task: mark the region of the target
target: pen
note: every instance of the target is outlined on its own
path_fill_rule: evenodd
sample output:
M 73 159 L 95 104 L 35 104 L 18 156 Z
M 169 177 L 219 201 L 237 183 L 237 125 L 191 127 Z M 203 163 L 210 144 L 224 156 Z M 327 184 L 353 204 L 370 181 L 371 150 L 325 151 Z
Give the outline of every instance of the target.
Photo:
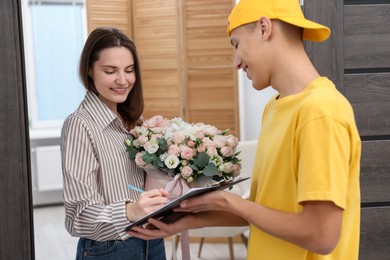
M 141 193 L 145 191 L 132 185 L 128 184 L 128 188 L 139 192 Z

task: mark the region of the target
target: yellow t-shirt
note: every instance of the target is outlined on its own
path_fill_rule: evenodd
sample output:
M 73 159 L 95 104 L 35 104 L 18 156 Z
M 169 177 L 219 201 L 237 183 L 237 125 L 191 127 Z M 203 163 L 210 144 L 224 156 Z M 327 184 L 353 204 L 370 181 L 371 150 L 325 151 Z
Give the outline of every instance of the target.
M 301 202 L 308 201 L 331 201 L 344 210 L 341 237 L 334 251 L 328 255 L 318 255 L 293 244 L 270 235 L 252 226 L 249 240 L 247 260 L 271 260 L 332 259 L 336 260 L 345 259 L 352 260 L 358 258 L 360 223 L 360 188 L 359 181 L 361 142 L 356 126 L 353 111 L 348 101 L 338 91 L 330 80 L 324 77 L 320 77 L 313 81 L 300 93 L 279 99 L 274 98 L 269 101 L 264 112 L 253 175 L 250 199 L 267 207 L 287 212 L 302 212 Z

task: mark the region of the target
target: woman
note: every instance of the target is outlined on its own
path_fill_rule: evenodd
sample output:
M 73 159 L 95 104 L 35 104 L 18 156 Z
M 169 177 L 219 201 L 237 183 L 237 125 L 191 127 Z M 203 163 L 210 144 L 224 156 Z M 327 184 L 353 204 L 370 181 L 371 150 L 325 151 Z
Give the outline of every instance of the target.
M 122 259 L 151 259 L 155 260 L 166 259 L 164 243 L 162 239 L 147 241 L 129 236 L 124 230 L 126 226 L 145 215 L 168 203 L 167 192 L 161 188 L 141 193 L 127 187 L 128 183 L 138 188 L 143 188 L 145 175 L 142 169 L 137 168 L 134 162 L 128 158 L 124 143 L 130 129 L 142 122 L 141 116 L 144 106 L 139 63 L 135 45 L 124 33 L 114 28 L 97 28 L 89 36 L 84 46 L 80 60 L 79 75 L 87 91 L 85 98 L 75 112 L 66 119 L 63 126 L 61 136 L 61 147 L 64 184 L 64 202 L 66 214 L 65 224 L 68 231 L 72 236 L 80 237 L 77 249 L 77 259 L 103 259 L 107 260 Z

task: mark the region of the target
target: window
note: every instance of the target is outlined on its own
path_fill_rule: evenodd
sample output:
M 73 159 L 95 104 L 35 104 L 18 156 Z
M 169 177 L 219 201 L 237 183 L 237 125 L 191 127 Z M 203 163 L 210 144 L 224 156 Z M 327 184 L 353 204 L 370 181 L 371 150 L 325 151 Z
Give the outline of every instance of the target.
M 78 64 L 86 33 L 85 18 L 85 9 L 84 0 L 51 0 L 41 1 L 23 0 L 23 23 L 27 79 L 28 101 L 30 129 L 34 130 L 53 129 L 60 129 L 65 118 L 76 109 L 85 95 L 85 91 L 78 77 Z

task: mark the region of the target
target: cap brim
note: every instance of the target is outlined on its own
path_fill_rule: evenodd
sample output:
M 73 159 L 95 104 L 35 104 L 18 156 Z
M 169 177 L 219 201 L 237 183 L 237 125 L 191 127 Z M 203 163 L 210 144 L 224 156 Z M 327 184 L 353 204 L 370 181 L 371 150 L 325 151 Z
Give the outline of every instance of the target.
M 324 41 L 329 38 L 330 34 L 330 30 L 329 28 L 325 26 L 306 19 L 299 18 L 293 17 L 279 17 L 278 19 L 287 23 L 300 27 L 304 29 L 303 35 L 303 39 L 311 41 L 318 42 Z

